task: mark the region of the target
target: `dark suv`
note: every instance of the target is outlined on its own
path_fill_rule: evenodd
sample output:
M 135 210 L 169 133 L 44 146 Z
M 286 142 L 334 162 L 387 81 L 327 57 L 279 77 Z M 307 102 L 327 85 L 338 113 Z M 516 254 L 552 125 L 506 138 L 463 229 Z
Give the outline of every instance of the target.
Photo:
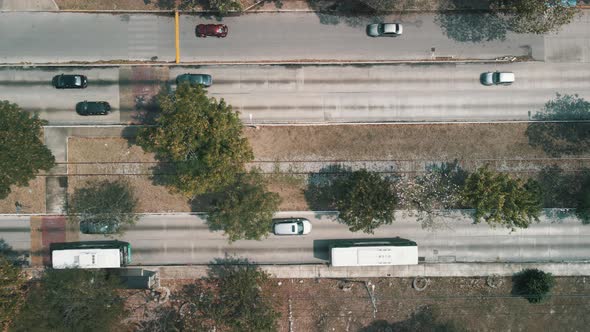
M 108 114 L 111 108 L 108 102 L 102 101 L 85 101 L 79 102 L 76 106 L 76 112 L 80 115 L 104 115 Z
M 78 88 L 87 88 L 87 77 L 83 75 L 70 75 L 62 74 L 55 76 L 52 80 L 53 86 L 59 89 Z
M 176 81 L 177 84 L 181 84 L 185 82 L 194 85 L 203 85 L 204 87 L 208 87 L 212 85 L 212 79 L 211 75 L 205 74 L 192 74 L 186 73 L 188 74 L 182 74 L 177 76 Z

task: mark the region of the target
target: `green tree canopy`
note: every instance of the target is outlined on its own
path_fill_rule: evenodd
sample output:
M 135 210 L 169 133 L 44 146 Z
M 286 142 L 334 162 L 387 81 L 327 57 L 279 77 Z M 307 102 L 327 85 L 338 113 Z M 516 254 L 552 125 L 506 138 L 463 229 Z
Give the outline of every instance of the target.
M 22 303 L 24 299 L 24 293 L 25 277 L 22 269 L 9 259 L 9 258 L 0 253 L 0 330 L 4 331 L 7 325 L 8 325 L 13 321 L 15 314 Z
M 277 330 L 277 320 L 281 314 L 275 311 L 268 295 L 263 292 L 262 287 L 267 281 L 270 276 L 247 260 L 234 258 L 217 259 L 211 266 L 209 274 L 204 283 L 198 282 L 185 288 L 181 296 L 193 306 L 186 306 L 191 310 L 185 317 L 183 329 L 187 331 L 206 331 L 214 328 L 224 331 L 255 331 L 264 332 Z
M 210 214 L 207 219 L 210 229 L 215 230 L 223 230 L 231 242 L 241 239 L 251 239 L 260 240 L 267 236 L 272 227 L 272 219 L 274 214 L 278 209 L 280 202 L 279 194 L 268 191 L 265 179 L 256 171 L 251 171 L 240 175 L 236 178 L 236 182 L 227 187 L 220 195 L 222 196 L 213 202 L 213 210 Z
M 0 101 L 0 152 L 0 195 L 0 199 L 7 197 L 10 192 L 10 185 L 24 186 L 28 185 L 29 181 L 35 178 L 40 170 L 48 171 L 53 167 L 55 161 L 51 152 L 43 143 L 41 139 L 42 135 L 42 126 L 47 122 L 27 112 L 22 111 L 18 105 L 5 101 Z
M 104 180 L 102 181 L 90 181 L 86 187 L 76 189 L 71 197 L 67 210 L 71 221 L 80 224 L 80 229 L 85 228 L 94 233 L 98 230 L 106 230 L 105 233 L 117 233 L 121 234 L 123 230 L 122 226 L 132 226 L 139 218 L 135 215 L 137 202 L 133 189 L 128 182 L 122 180 L 112 181 Z
M 394 219 L 394 213 L 397 202 L 397 198 L 392 184 L 390 180 L 382 177 L 379 173 L 371 172 L 363 169 L 346 174 L 335 181 L 336 208 L 339 212 L 339 218 L 349 226 L 350 231 L 354 232 L 358 231 L 362 231 L 366 233 L 371 233 L 380 226 L 386 224 L 391 224 Z
M 580 11 L 576 7 L 564 5 L 561 0 L 494 0 L 492 6 L 496 9 L 505 11 L 509 15 L 508 23 L 511 30 L 520 33 L 531 33 L 542 34 L 556 31 L 562 26 L 571 22 L 575 16 Z
M 31 289 L 25 304 L 16 319 L 12 331 L 69 331 L 73 332 L 86 331 L 103 331 L 108 332 L 117 330 L 121 320 L 125 316 L 124 301 L 117 293 L 117 289 L 120 285 L 118 278 L 108 278 L 104 270 L 90 270 L 76 269 L 54 270 L 46 270 L 39 284 Z
M 537 112 L 532 118 L 536 120 L 551 121 L 573 121 L 575 122 L 555 123 L 530 123 L 526 131 L 530 146 L 541 147 L 548 154 L 554 156 L 559 156 L 565 154 L 582 154 L 590 152 L 590 124 L 583 122 L 576 122 L 580 120 L 590 120 L 590 103 L 577 95 L 565 95 L 557 94 L 555 99 L 547 102 L 541 111 Z
M 138 138 L 138 143 L 147 151 L 154 152 L 160 160 L 173 163 L 174 175 L 166 177 L 166 183 L 171 185 L 179 191 L 191 198 L 203 193 L 219 190 L 233 182 L 236 174 L 244 172 L 246 162 L 253 160 L 253 153 L 247 139 L 243 137 L 242 124 L 236 112 L 222 100 L 220 101 L 207 97 L 206 91 L 200 86 L 192 86 L 188 84 L 181 84 L 173 94 L 162 94 L 159 99 L 162 114 L 156 120 L 156 126 L 141 129 Z
M 577 194 L 577 198 L 576 215 L 584 224 L 590 224 L 590 177 L 587 177 L 582 185 L 580 190 Z
M 514 229 L 515 227 L 524 228 L 528 227 L 533 220 L 537 221 L 542 208 L 542 194 L 539 186 L 537 182 L 531 179 L 526 181 L 521 179 L 514 179 L 506 174 L 494 172 L 486 167 L 481 167 L 475 172 L 469 175 L 463 188 L 462 193 L 464 203 L 475 210 L 475 223 L 480 222 L 482 219 L 491 225 L 502 225 Z
M 514 284 L 514 293 L 521 295 L 526 298 L 529 302 L 534 303 L 541 302 L 548 297 L 550 291 L 555 284 L 555 279 L 551 273 L 547 273 L 538 269 L 526 269 L 516 274 L 513 278 Z

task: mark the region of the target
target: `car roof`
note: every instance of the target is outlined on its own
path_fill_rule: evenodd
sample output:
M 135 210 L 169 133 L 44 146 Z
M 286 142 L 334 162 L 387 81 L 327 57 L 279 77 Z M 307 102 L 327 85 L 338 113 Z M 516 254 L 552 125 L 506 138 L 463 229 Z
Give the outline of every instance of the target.
M 502 82 L 513 82 L 515 81 L 515 77 L 514 73 L 510 72 L 500 72 L 499 75 L 499 80 Z
M 291 222 L 285 222 L 277 223 L 274 225 L 274 229 L 275 233 L 284 234 L 297 234 L 298 228 L 297 224 L 299 223 L 295 220 Z
M 383 32 L 386 33 L 397 33 L 398 29 L 398 24 L 396 23 L 384 23 L 383 26 Z

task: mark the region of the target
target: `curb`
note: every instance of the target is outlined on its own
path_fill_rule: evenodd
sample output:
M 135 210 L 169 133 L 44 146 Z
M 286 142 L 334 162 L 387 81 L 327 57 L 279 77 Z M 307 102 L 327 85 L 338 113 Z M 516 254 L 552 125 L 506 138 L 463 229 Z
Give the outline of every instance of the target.
M 101 9 L 93 10 L 60 9 L 56 10 L 0 10 L 0 13 L 78 13 L 101 14 L 125 14 L 129 13 L 136 14 L 160 14 L 165 13 L 174 14 L 175 9 L 157 10 L 128 9 L 122 10 L 113 10 Z M 307 9 L 280 9 L 275 9 L 244 10 L 240 12 L 234 11 L 229 11 L 225 16 L 238 16 L 246 14 L 269 13 L 308 13 L 335 14 L 339 13 L 336 11 Z M 386 11 L 379 15 L 390 15 L 408 13 L 416 14 L 417 13 L 451 13 L 455 12 L 460 13 L 486 13 L 492 11 L 488 9 L 470 9 L 466 8 L 460 9 L 432 10 L 426 10 L 409 8 L 409 9 L 390 11 Z M 193 15 L 206 14 L 216 14 L 220 12 L 213 10 L 177 10 L 181 14 Z M 590 10 L 590 5 L 579 5 L 575 8 L 582 10 Z M 358 16 L 374 16 L 375 14 L 366 13 Z M 347 16 L 341 13 L 340 16 Z
M 491 59 L 431 59 L 397 60 L 393 59 L 387 60 L 339 60 L 335 59 L 317 60 L 273 60 L 241 61 L 216 61 L 186 62 L 176 63 L 173 61 L 168 62 L 128 61 L 119 59 L 109 63 L 99 62 L 38 63 L 1 63 L 0 67 L 101 67 L 142 66 L 168 66 L 172 67 L 185 66 L 220 66 L 229 65 L 233 66 L 270 65 L 304 65 L 308 66 L 315 65 L 383 65 L 406 64 L 446 64 L 450 63 L 459 64 L 466 63 L 464 64 L 475 63 L 479 64 L 492 63 L 535 62 L 544 62 L 532 59 L 520 60 L 514 56 L 506 56 L 501 58 Z

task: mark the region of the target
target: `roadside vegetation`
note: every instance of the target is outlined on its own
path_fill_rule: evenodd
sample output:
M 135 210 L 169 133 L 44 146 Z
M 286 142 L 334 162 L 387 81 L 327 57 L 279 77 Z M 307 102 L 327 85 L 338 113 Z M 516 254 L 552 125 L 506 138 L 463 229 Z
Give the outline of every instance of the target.
M 76 269 L 54 270 L 50 269 L 45 271 L 40 280 L 31 284 L 27 299 L 22 308 L 14 320 L 11 331 L 102 331 L 107 332 L 120 330 L 122 320 L 126 315 L 123 298 L 118 295 L 117 290 L 120 286 L 118 278 L 109 278 L 104 270 L 92 270 Z
M 42 171 L 49 171 L 55 164 L 55 159 L 51 152 L 44 144 L 42 139 L 43 135 L 43 131 L 42 126 L 48 122 L 35 116 L 31 116 L 31 113 L 23 111 L 18 105 L 5 101 L 0 101 L 0 151 L 3 151 L 0 155 L 0 200 L 5 198 L 11 193 L 11 186 L 27 186 L 29 182 L 34 179 Z
M 555 279 L 551 273 L 547 273 L 538 269 L 525 269 L 513 276 L 513 293 L 524 297 L 531 303 L 539 303 L 546 300 L 549 296 L 551 290 L 555 284 Z
M 255 169 L 245 173 L 239 174 L 236 178 L 235 182 L 217 194 L 212 203 L 212 210 L 207 217 L 207 222 L 211 230 L 222 230 L 227 236 L 229 241 L 232 242 L 240 239 L 255 240 L 261 240 L 267 236 L 272 228 L 274 214 L 278 209 L 281 199 L 277 193 L 271 192 L 267 189 L 266 179 Z
M 26 277 L 21 268 L 21 262 L 15 256 L 10 247 L 7 246 L 1 238 L 0 241 L 0 330 L 6 331 L 6 328 L 14 322 L 16 314 L 24 302 L 26 295 Z

